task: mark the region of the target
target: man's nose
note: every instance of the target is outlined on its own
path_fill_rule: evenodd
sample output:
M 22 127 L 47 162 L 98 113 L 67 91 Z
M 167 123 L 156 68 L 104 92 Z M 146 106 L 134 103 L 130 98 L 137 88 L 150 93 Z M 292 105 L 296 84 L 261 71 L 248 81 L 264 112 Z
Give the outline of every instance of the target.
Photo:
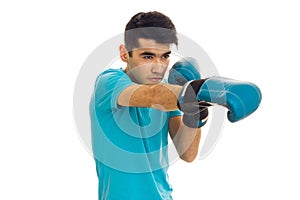
M 162 61 L 159 59 L 155 59 L 155 62 L 152 63 L 152 68 L 151 68 L 153 73 L 162 73 L 164 70 L 166 66 L 166 63 Z

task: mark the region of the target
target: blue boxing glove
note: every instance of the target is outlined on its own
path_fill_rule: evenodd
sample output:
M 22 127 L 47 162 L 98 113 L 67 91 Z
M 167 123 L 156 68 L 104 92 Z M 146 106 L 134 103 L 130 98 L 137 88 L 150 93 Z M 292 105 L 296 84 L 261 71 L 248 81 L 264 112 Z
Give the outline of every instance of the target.
M 183 86 L 182 90 L 179 96 L 177 105 L 179 109 L 183 112 L 183 116 L 182 120 L 185 125 L 192 128 L 199 128 L 205 125 L 207 121 L 208 117 L 208 109 L 207 107 L 211 105 L 207 103 L 202 101 L 202 102 L 197 100 L 197 92 L 198 90 L 205 81 L 207 79 L 202 79 L 198 81 L 194 81 L 194 84 L 191 85 L 187 87 Z
M 192 89 L 187 92 L 190 93 L 184 99 L 184 103 L 178 104 L 178 108 L 183 112 L 183 116 L 182 120 L 185 125 L 192 128 L 199 128 L 203 126 L 207 121 L 208 115 L 208 111 L 207 106 L 210 105 L 202 102 L 200 104 L 199 101 L 195 100 L 197 95 Z M 202 78 L 199 72 L 199 66 L 196 60 L 190 57 L 186 57 L 181 59 L 173 65 L 169 73 L 168 82 L 169 83 L 183 86 L 187 82 L 191 80 L 197 80 Z
M 215 104 L 222 105 L 228 109 L 227 117 L 230 122 L 235 122 L 240 120 L 248 116 L 256 110 L 261 102 L 262 96 L 260 89 L 254 83 L 240 81 L 222 77 L 215 76 L 206 79 L 190 81 L 185 84 L 182 89 L 178 99 L 178 105 L 184 105 L 187 98 L 190 98 L 191 93 L 197 94 L 195 101 L 205 102 L 212 105 Z
M 185 57 L 187 58 L 183 58 L 176 62 L 172 67 L 169 73 L 168 79 L 168 83 L 172 84 L 179 85 L 183 86 L 187 81 L 193 80 L 197 80 L 201 79 L 201 76 L 199 72 L 199 66 L 196 60 L 190 57 Z

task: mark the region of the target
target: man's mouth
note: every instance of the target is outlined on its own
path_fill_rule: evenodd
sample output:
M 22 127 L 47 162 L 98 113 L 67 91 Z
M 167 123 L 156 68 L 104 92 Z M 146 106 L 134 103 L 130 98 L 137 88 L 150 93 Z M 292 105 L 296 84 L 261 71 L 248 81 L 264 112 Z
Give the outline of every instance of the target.
M 162 81 L 162 77 L 151 77 L 148 79 L 152 82 L 161 82 Z

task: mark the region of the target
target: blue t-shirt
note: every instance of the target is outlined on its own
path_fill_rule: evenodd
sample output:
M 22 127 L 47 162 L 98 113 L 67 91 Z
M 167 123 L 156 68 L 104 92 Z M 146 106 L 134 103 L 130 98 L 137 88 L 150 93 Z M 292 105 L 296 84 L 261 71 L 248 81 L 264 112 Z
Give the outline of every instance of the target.
M 167 173 L 168 165 L 168 125 L 170 117 L 181 115 L 181 111 L 164 112 L 156 109 L 135 107 L 126 107 L 118 105 L 117 101 L 120 93 L 130 85 L 134 84 L 122 69 L 108 69 L 99 75 L 96 81 L 94 91 L 90 104 L 90 114 L 91 122 L 93 151 L 96 163 L 97 173 L 99 181 L 99 199 L 104 200 L 167 200 L 172 199 L 171 195 L 172 189 L 168 182 L 168 177 Z

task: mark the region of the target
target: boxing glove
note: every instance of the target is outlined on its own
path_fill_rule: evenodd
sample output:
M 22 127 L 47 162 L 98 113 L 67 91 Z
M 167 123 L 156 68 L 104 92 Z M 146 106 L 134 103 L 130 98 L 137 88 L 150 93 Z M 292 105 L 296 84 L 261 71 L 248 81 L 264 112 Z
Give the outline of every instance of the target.
M 194 102 L 205 102 L 212 105 L 215 104 L 221 105 L 228 108 L 227 117 L 230 122 L 235 122 L 240 120 L 248 116 L 256 110 L 261 102 L 262 96 L 260 89 L 253 83 L 240 81 L 232 79 L 221 77 L 216 76 L 205 79 L 199 80 L 193 80 L 188 82 L 184 85 L 178 98 L 178 103 L 180 107 L 188 102 L 192 102 L 191 98 L 195 97 Z
M 177 106 L 183 112 L 183 116 L 182 120 L 185 125 L 192 128 L 199 128 L 206 124 L 208 117 L 208 109 L 207 107 L 211 105 L 207 103 L 202 101 L 202 102 L 197 100 L 197 88 L 199 88 L 206 79 L 202 79 L 200 80 L 195 82 L 195 84 L 191 85 L 188 87 L 183 87 L 182 92 L 183 90 L 185 91 L 180 93 Z
M 201 76 L 199 72 L 199 66 L 197 62 L 194 58 L 188 57 L 181 59 L 174 64 L 169 72 L 168 81 L 168 83 L 172 84 L 179 85 L 183 86 L 187 81 L 193 80 L 197 80 L 201 79 Z
M 182 120 L 185 125 L 192 128 L 199 128 L 206 124 L 207 120 L 208 114 L 207 104 L 200 103 L 194 100 L 197 98 L 195 93 L 186 96 L 185 103 L 178 104 L 178 108 L 183 112 L 183 116 Z M 173 84 L 179 85 L 183 86 L 187 81 L 201 79 L 201 76 L 199 72 L 199 66 L 196 60 L 190 57 L 186 57 L 181 59 L 174 64 L 169 72 L 168 83 Z

